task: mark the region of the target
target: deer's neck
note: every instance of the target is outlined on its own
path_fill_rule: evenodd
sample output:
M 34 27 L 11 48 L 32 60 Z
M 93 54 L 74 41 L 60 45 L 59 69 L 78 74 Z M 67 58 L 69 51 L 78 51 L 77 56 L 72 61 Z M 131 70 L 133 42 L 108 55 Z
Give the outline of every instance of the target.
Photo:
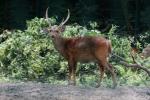
M 54 46 L 57 51 L 63 55 L 64 49 L 64 45 L 65 39 L 62 37 L 60 36 L 53 39 Z

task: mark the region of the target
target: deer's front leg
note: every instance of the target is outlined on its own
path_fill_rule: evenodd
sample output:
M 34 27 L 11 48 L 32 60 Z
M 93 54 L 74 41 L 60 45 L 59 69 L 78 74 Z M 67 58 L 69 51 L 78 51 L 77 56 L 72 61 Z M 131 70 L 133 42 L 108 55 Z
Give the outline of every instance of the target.
M 76 85 L 76 81 L 74 80 L 76 80 L 75 76 L 77 75 L 75 75 L 76 69 L 76 61 L 74 59 L 70 59 L 68 60 L 69 74 L 69 85 Z

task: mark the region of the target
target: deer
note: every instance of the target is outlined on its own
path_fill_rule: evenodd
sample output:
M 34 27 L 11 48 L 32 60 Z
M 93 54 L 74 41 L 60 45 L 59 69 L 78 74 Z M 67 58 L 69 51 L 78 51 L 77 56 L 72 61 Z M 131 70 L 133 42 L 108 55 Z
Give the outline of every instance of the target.
M 150 44 L 148 44 L 142 51 L 141 55 L 140 53 L 141 58 L 146 58 L 150 57 Z
M 139 57 L 143 59 L 148 59 L 146 58 L 150 57 L 150 44 L 149 44 L 144 48 L 142 49 L 144 50 L 140 50 L 140 48 L 138 48 L 135 40 L 131 40 L 129 37 L 128 39 L 130 43 L 131 51 L 130 52 L 133 62 L 133 63 L 137 63 L 135 59 L 135 58 Z M 140 54 L 140 52 L 141 52 L 141 53 Z
M 100 78 L 96 87 L 99 87 L 101 84 L 104 74 L 105 69 L 109 69 L 107 70 L 111 73 L 113 84 L 113 88 L 115 88 L 117 86 L 116 77 L 113 67 L 108 61 L 109 55 L 110 55 L 112 50 L 111 41 L 101 36 L 78 36 L 69 38 L 65 37 L 62 36 L 62 34 L 65 30 L 65 25 L 67 21 L 68 21 L 70 16 L 70 12 L 68 8 L 68 14 L 65 20 L 64 20 L 58 25 L 53 25 L 53 27 L 50 23 L 48 15 L 48 10 L 49 8 L 46 9 L 45 18 L 49 24 L 49 26 L 44 29 L 44 32 L 47 32 L 51 38 L 52 40 L 52 42 L 55 48 L 60 54 L 62 56 L 67 60 L 69 69 L 69 74 L 68 85 L 76 85 L 76 71 L 77 63 L 79 62 L 84 63 L 93 62 L 98 64 L 100 73 Z

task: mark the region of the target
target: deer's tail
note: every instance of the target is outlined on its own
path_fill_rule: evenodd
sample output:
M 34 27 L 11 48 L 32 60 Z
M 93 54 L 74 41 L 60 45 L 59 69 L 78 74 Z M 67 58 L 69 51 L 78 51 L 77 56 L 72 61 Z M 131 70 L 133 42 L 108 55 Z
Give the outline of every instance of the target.
M 112 47 L 111 42 L 112 41 L 108 40 L 108 51 L 110 55 L 112 52 Z

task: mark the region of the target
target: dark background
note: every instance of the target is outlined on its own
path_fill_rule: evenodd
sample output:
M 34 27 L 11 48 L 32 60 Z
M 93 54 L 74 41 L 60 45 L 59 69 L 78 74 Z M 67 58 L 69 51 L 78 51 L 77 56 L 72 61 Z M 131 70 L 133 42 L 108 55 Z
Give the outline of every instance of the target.
M 71 15 L 71 19 L 70 17 L 69 23 L 75 23 L 75 22 L 81 25 L 86 25 L 90 21 L 95 21 L 100 25 L 99 29 L 103 29 L 104 28 L 109 24 L 115 24 L 119 26 L 128 32 L 128 34 L 140 34 L 141 32 L 148 31 L 150 28 L 150 0 L 0 0 L 0 28 L 3 29 L 25 29 L 26 27 L 26 20 L 29 20 L 36 17 L 44 17 L 46 8 L 49 7 L 49 16 L 53 16 L 57 18 L 58 21 L 61 21 L 61 19 L 66 17 L 67 13 L 67 9 L 70 9 Z

